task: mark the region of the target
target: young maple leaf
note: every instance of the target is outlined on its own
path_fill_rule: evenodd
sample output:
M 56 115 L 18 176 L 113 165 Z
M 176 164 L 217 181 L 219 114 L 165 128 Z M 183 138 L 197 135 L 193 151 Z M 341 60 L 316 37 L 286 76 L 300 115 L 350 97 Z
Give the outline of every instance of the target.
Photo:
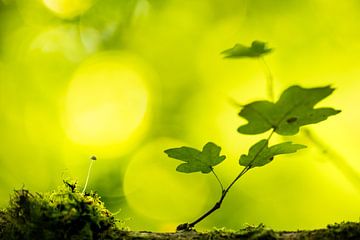
M 211 142 L 206 143 L 201 151 L 190 147 L 172 148 L 164 151 L 170 158 L 172 158 L 186 162 L 179 165 L 176 170 L 180 172 L 188 173 L 197 172 L 199 171 L 203 173 L 208 173 L 212 171 L 213 167 L 217 165 L 227 158 L 224 154 L 220 156 L 221 147 Z
M 243 154 L 238 161 L 241 166 L 251 167 L 249 168 L 263 166 L 269 163 L 273 160 L 276 155 L 292 153 L 307 147 L 304 145 L 298 144 L 294 144 L 291 142 L 286 142 L 278 144 L 268 147 L 268 140 L 264 139 L 258 142 L 251 147 L 247 155 Z
M 331 94 L 335 90 L 328 86 L 317 88 L 304 88 L 295 85 L 290 87 L 283 92 L 279 100 L 275 103 L 268 101 L 256 101 L 246 105 L 242 109 L 238 115 L 246 119 L 248 123 L 238 128 L 238 132 L 245 134 L 257 134 L 265 132 L 272 129 L 277 133 L 281 135 L 293 135 L 298 133 L 300 127 L 305 125 L 317 123 L 327 119 L 329 116 L 337 114 L 341 111 L 330 108 L 320 108 L 314 109 L 314 107 L 317 103 Z
M 228 58 L 239 58 L 252 57 L 250 58 L 260 57 L 271 52 L 274 49 L 268 48 L 266 47 L 266 43 L 261 41 L 253 41 L 250 47 L 240 44 L 235 44 L 235 46 L 222 52 L 225 56 L 223 57 Z

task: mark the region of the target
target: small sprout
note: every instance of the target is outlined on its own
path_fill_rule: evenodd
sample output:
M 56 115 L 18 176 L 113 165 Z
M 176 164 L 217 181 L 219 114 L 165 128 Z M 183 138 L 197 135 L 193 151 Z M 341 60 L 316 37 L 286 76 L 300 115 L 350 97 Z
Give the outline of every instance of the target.
M 89 159 L 91 160 L 90 163 L 88 171 L 86 180 L 85 185 L 82 191 L 82 194 L 85 194 L 85 191 L 88 184 L 90 174 L 93 162 L 98 159 L 95 157 L 97 156 L 93 156 Z
M 237 181 L 252 168 L 264 166 L 273 161 L 274 157 L 281 154 L 285 154 L 294 153 L 307 146 L 290 142 L 283 142 L 269 147 L 270 140 L 274 133 L 281 135 L 293 135 L 297 134 L 302 126 L 318 123 L 325 120 L 330 116 L 338 114 L 341 110 L 336 110 L 332 108 L 314 108 L 317 103 L 333 93 L 334 89 L 329 86 L 314 88 L 303 88 L 297 85 L 291 86 L 282 93 L 278 101 L 274 103 L 273 78 L 270 70 L 263 57 L 274 49 L 267 47 L 265 42 L 259 41 L 253 41 L 251 46 L 237 44 L 233 47 L 222 52 L 225 58 L 256 58 L 261 60 L 265 66 L 267 78 L 267 90 L 270 101 L 265 100 L 252 102 L 248 104 L 239 106 L 241 109 L 239 116 L 247 120 L 246 124 L 239 127 L 238 132 L 242 134 L 248 134 L 253 135 L 263 133 L 271 130 L 270 134 L 267 139 L 263 139 L 252 145 L 247 154 L 242 154 L 239 160 L 239 164 L 244 167 L 231 183 L 225 189 L 212 168 L 225 160 L 225 156 L 220 156 L 220 147 L 210 142 L 205 145 L 202 151 L 188 147 L 175 148 L 164 151 L 169 157 L 186 162 L 179 165 L 176 170 L 180 172 L 189 173 L 195 172 L 208 173 L 212 172 L 220 184 L 221 188 L 221 196 L 214 206 L 193 222 L 181 224 L 177 227 L 177 231 L 189 231 L 193 230 L 194 226 L 221 207 L 221 205 L 228 192 Z
M 317 123 L 325 120 L 330 116 L 338 114 L 341 111 L 330 108 L 313 108 L 317 103 L 331 94 L 335 90 L 328 86 L 317 88 L 303 88 L 299 86 L 292 86 L 284 91 L 277 102 L 263 101 L 257 101 L 243 106 L 239 115 L 249 122 L 237 129 L 239 133 L 252 135 L 263 133 L 269 130 L 272 130 L 267 139 L 263 139 L 251 146 L 247 154 L 242 154 L 239 160 L 239 164 L 244 167 L 233 181 L 225 188 L 212 168 L 225 160 L 225 155 L 220 155 L 221 147 L 211 142 L 204 145 L 202 151 L 189 147 L 172 148 L 164 151 L 171 158 L 184 161 L 175 169 L 180 172 L 187 173 L 200 172 L 206 174 L 212 172 L 220 184 L 221 190 L 221 194 L 220 198 L 213 207 L 193 222 L 181 224 L 177 227 L 177 231 L 192 231 L 195 225 L 220 208 L 222 203 L 228 192 L 232 187 L 245 173 L 254 168 L 266 165 L 273 161 L 274 157 L 278 155 L 294 153 L 307 146 L 290 142 L 283 142 L 269 147 L 269 141 L 274 133 L 281 135 L 294 135 L 298 133 L 300 128 L 305 125 Z M 257 48 L 261 49 L 264 45 L 260 44 Z M 297 121 L 297 124 L 290 124 Z

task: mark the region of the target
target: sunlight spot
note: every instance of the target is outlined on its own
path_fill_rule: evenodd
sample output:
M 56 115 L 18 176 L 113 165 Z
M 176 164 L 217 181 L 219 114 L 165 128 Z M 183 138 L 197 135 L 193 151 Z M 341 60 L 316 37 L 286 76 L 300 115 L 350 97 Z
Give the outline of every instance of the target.
M 72 141 L 78 144 L 105 148 L 110 151 L 110 146 L 128 143 L 141 130 L 147 110 L 148 104 L 148 92 L 144 80 L 149 77 L 130 57 L 126 56 L 117 56 L 109 54 L 104 54 L 89 60 L 82 65 L 75 74 L 69 86 L 66 98 L 66 117 L 65 122 L 67 134 Z
M 163 224 L 162 220 L 173 222 L 182 222 L 196 217 L 201 214 L 210 197 L 210 186 L 213 182 L 211 176 L 206 176 L 197 172 L 191 175 L 176 172 L 176 167 L 180 162 L 173 159 L 169 159 L 163 151 L 168 148 L 185 145 L 175 139 L 161 138 L 147 144 L 135 154 L 129 164 L 124 177 L 124 190 L 127 201 L 132 208 L 141 214 L 158 222 L 159 231 Z
M 67 18 L 67 19 L 75 17 L 81 14 L 90 8 L 93 2 L 93 0 L 43 0 L 44 5 L 51 11 L 61 18 Z
M 72 62 L 78 62 L 83 59 L 86 54 L 82 45 L 78 39 L 78 31 L 76 25 L 67 25 L 65 24 L 54 27 L 46 29 L 38 34 L 31 43 L 30 48 L 33 52 L 39 51 L 40 54 L 57 54 L 55 53 L 61 54 L 68 60 Z

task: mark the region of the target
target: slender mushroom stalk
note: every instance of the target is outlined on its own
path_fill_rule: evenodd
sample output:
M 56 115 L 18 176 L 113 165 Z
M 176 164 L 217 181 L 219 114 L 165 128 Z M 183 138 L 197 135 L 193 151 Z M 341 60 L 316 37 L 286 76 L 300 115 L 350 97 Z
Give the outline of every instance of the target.
M 86 180 L 85 185 L 82 191 L 82 194 L 84 194 L 88 184 L 90 174 L 92 166 L 94 161 L 97 160 L 96 156 L 93 156 L 89 159 L 91 160 L 90 163 L 88 171 Z

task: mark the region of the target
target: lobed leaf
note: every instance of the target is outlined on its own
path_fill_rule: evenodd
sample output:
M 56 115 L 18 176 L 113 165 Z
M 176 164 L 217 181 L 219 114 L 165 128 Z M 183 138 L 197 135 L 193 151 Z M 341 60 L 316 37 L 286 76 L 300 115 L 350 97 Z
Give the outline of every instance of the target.
M 248 123 L 238 128 L 238 132 L 245 134 L 257 134 L 265 132 L 273 128 L 276 133 L 283 135 L 293 135 L 298 133 L 300 127 L 305 125 L 317 123 L 325 120 L 330 116 L 337 114 L 341 111 L 330 108 L 320 108 L 314 109 L 314 107 L 317 103 L 331 94 L 335 90 L 328 86 L 317 88 L 303 88 L 297 85 L 290 87 L 283 92 L 279 100 L 275 103 L 267 101 L 256 101 L 244 106 L 239 115 L 247 120 Z
M 271 48 L 267 48 L 265 42 L 257 41 L 253 41 L 250 47 L 241 44 L 237 44 L 233 47 L 222 52 L 225 56 L 223 57 L 228 58 L 241 58 L 250 57 L 254 58 L 255 57 L 260 57 L 271 52 L 272 50 Z
M 202 151 L 192 148 L 183 146 L 184 147 L 168 149 L 164 151 L 169 157 L 186 162 L 179 165 L 176 170 L 180 172 L 188 173 L 197 172 L 208 173 L 212 171 L 213 167 L 217 165 L 223 161 L 227 157 L 224 155 L 220 155 L 221 148 L 212 142 L 208 142 L 203 147 Z
M 298 144 L 294 144 L 291 142 L 286 142 L 278 144 L 268 147 L 268 140 L 264 139 L 258 142 L 251 147 L 247 155 L 241 155 L 239 162 L 240 165 L 243 166 L 258 167 L 263 166 L 271 162 L 276 155 L 293 153 L 301 149 L 306 148 L 305 145 Z

